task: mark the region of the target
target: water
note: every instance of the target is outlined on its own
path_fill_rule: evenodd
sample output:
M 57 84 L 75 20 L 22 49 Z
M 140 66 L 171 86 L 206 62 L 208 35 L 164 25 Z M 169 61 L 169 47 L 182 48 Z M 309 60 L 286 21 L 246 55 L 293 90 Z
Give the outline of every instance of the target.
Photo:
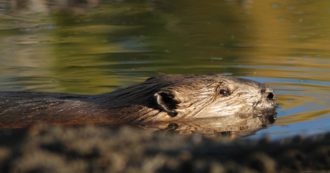
M 51 1 L 47 3 L 41 0 L 27 0 L 15 5 L 14 1 L 0 1 L 0 90 L 65 92 L 91 94 L 109 92 L 120 87 L 143 81 L 147 77 L 163 73 L 203 74 L 212 73 L 224 73 L 264 82 L 275 90 L 279 104 L 278 119 L 272 127 L 260 131 L 250 138 L 257 138 L 266 135 L 276 139 L 299 134 L 312 134 L 330 131 L 330 22 L 330 1 L 315 0 L 271 1 L 237 0 L 226 0 L 192 1 L 184 0 L 174 1 L 122 0 L 102 2 L 97 0 L 90 0 L 86 3 L 81 2 Z

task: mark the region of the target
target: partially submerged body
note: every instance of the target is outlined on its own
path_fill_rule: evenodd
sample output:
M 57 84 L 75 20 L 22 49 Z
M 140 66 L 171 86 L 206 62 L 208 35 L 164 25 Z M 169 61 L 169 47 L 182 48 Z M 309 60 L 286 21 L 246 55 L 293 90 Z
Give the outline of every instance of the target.
M 86 124 L 109 125 L 136 124 L 136 125 L 157 124 L 167 122 L 183 124 L 186 122 L 198 122 L 198 119 L 210 119 L 214 118 L 222 120 L 221 126 L 230 124 L 234 125 L 248 119 L 255 118 L 260 119 L 259 127 L 274 116 L 276 104 L 273 92 L 263 84 L 249 80 L 220 75 L 165 75 L 147 79 L 145 82 L 109 93 L 105 94 L 91 96 L 87 95 L 60 94 L 54 93 L 12 92 L 0 92 L 0 128 L 18 128 L 27 127 L 40 122 L 44 123 L 66 125 L 82 125 Z

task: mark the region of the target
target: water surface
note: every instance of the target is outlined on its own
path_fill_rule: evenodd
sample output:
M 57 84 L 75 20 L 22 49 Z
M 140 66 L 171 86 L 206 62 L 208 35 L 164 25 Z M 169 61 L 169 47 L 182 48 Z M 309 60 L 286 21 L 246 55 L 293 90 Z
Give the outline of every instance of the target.
M 0 0 L 0 90 L 65 92 L 91 94 L 110 92 L 118 88 L 142 81 L 146 78 L 161 73 L 201 74 L 216 73 L 223 73 L 264 82 L 275 90 L 279 104 L 278 119 L 272 127 L 260 131 L 251 138 L 268 135 L 275 139 L 298 134 L 312 134 L 330 131 L 330 22 L 330 2 L 319 0 L 268 1 L 240 0 L 213 0 L 203 1 L 173 0 L 161 1 L 133 0 L 105 1 L 91 0 L 86 3 L 69 3 L 52 1 L 30 0 L 16 4 L 12 1 Z

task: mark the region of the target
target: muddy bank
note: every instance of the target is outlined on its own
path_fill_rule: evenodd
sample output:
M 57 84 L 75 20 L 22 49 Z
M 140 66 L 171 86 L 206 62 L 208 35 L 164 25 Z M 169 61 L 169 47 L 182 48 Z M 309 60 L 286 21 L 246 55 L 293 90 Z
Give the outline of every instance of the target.
M 325 172 L 330 169 L 330 133 L 307 138 L 297 137 L 273 142 L 263 139 L 259 141 L 246 141 L 238 140 L 232 141 L 216 139 L 208 139 L 198 135 L 187 136 L 165 133 L 151 133 L 130 128 L 112 129 L 97 127 L 64 128 L 56 127 L 39 127 L 28 131 L 1 131 L 0 140 L 0 172 L 27 173 L 43 172 L 48 173 L 68 173 L 77 172 L 82 173 L 125 172 L 158 172 L 162 173 L 179 172 L 208 172 L 212 173 L 229 172 L 287 172 L 320 171 Z

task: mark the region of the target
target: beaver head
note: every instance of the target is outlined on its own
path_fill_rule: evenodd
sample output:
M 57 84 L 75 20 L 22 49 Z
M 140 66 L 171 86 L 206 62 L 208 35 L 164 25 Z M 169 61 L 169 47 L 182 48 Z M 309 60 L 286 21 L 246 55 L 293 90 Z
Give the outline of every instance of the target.
M 268 88 L 263 84 L 250 80 L 221 75 L 165 75 L 151 78 L 140 84 L 112 93 L 112 100 L 116 100 L 114 105 L 121 108 L 126 107 L 125 112 L 131 109 L 130 114 L 135 114 L 135 121 L 144 123 L 148 122 L 171 121 L 181 121 L 194 120 L 202 118 L 209 118 L 230 117 L 234 119 L 245 119 L 249 117 L 259 117 L 266 119 L 270 117 L 274 118 L 276 104 L 275 101 L 275 96 L 272 90 Z M 126 99 L 125 106 L 121 105 Z

